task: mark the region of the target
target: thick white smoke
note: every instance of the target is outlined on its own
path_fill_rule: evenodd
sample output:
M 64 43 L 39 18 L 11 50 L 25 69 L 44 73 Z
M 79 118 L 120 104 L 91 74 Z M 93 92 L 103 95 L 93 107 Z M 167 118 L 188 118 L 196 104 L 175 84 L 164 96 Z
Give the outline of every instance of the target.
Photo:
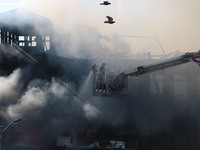
M 6 100 L 7 99 L 11 99 L 17 97 L 19 93 L 18 94 L 21 84 L 20 86 L 21 73 L 21 69 L 16 69 L 18 70 L 15 70 L 12 74 L 7 77 L 1 76 L 0 79 L 0 101 Z
M 100 111 L 96 108 L 90 104 L 86 103 L 85 105 L 84 103 L 83 109 L 85 113 L 85 117 L 88 118 L 96 118 L 100 115 Z
M 59 103 L 70 101 L 70 103 L 74 103 L 78 107 L 82 108 L 83 114 L 84 112 L 83 116 L 80 114 L 81 117 L 86 117 L 87 119 L 96 118 L 98 117 L 100 113 L 98 109 L 88 103 L 86 103 L 81 100 L 77 97 L 72 94 L 65 85 L 58 82 L 53 78 L 51 82 L 43 80 L 37 79 L 30 81 L 29 84 L 26 89 L 21 95 L 18 100 L 16 96 L 21 94 L 15 89 L 18 87 L 18 82 L 20 77 L 19 70 L 19 69 L 9 76 L 9 77 L 5 78 L 1 77 L 0 80 L 3 84 L 0 89 L 1 95 L 3 97 L 8 96 L 6 97 L 11 96 L 15 99 L 15 103 L 10 104 L 7 109 L 7 111 L 8 115 L 12 118 L 25 118 L 30 116 L 38 118 L 42 110 L 48 108 L 49 105 L 59 104 L 54 107 L 56 108 L 55 109 L 59 110 L 60 109 L 65 109 L 65 106 L 61 107 L 60 107 Z M 64 110 L 65 111 L 72 114 L 73 116 L 73 107 L 72 109 Z M 5 88 L 2 87 L 3 85 Z
M 9 106 L 8 109 L 8 114 L 13 118 L 23 118 L 25 115 L 29 115 L 33 116 L 38 117 L 39 114 L 36 115 L 37 111 L 46 105 L 47 97 L 45 91 L 44 91 L 39 88 L 36 88 L 34 87 L 27 91 L 26 91 L 24 95 L 19 99 L 17 103 Z M 29 113 L 32 112 L 34 113 Z

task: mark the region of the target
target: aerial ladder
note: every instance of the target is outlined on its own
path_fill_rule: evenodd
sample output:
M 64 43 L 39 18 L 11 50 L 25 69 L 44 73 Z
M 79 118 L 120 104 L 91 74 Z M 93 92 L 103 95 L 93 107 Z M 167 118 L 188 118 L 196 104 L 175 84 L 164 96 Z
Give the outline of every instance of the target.
M 149 73 L 161 70 L 172 67 L 191 62 L 195 62 L 196 63 L 200 66 L 200 50 L 197 52 L 189 52 L 177 57 L 172 58 L 148 65 L 139 66 L 135 68 L 133 68 L 123 71 L 119 73 L 115 76 L 113 71 L 107 71 L 107 72 L 103 78 L 104 79 L 99 78 L 97 66 L 95 64 L 92 66 L 93 76 L 94 77 L 93 84 L 93 89 L 92 94 L 95 96 L 123 96 L 128 95 L 128 76 L 138 76 Z

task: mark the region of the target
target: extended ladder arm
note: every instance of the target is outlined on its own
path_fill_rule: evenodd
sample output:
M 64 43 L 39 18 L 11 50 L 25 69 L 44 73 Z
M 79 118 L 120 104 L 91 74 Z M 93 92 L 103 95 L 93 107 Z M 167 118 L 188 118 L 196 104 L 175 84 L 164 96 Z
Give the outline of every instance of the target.
M 124 71 L 123 72 L 119 74 L 117 78 L 122 81 L 128 76 L 137 76 L 148 73 L 156 71 L 161 70 L 172 67 L 186 63 L 193 61 L 197 63 L 198 64 L 200 64 L 200 51 L 197 52 L 187 53 L 184 54 L 184 55 L 177 57 L 169 59 L 163 61 L 148 65 L 140 66 L 136 68 L 131 69 Z

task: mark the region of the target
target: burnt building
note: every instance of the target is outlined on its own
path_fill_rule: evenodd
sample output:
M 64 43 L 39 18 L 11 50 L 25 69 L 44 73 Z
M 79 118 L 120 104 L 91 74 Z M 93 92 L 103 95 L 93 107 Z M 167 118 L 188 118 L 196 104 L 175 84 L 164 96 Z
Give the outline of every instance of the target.
M 34 59 L 43 64 L 44 64 L 45 55 L 52 54 L 54 53 L 54 49 L 51 40 L 52 40 L 52 36 L 54 32 L 51 22 L 47 19 L 41 16 L 35 14 L 25 9 L 15 9 L 0 14 L 0 35 L 1 57 L 1 71 L 7 74 L 11 73 L 15 69 L 19 67 L 25 66 L 31 62 L 26 58 L 28 54 Z M 15 44 L 20 50 L 21 48 L 21 52 L 14 48 Z M 20 57 L 21 59 L 17 58 Z
M 49 72 L 50 76 L 52 75 L 62 77 L 66 79 L 72 80 L 72 77 L 77 76 L 77 78 L 81 78 L 80 76 L 78 77 L 77 71 L 81 73 L 81 72 L 78 68 L 81 64 L 84 69 L 84 67 L 88 68 L 91 66 L 87 60 L 83 59 L 64 58 L 64 57 L 56 55 L 55 43 L 54 39 L 57 35 L 57 34 L 52 25 L 50 20 L 42 16 L 40 16 L 25 9 L 15 9 L 0 14 L 0 43 L 1 49 L 8 49 L 2 53 L 1 70 L 9 70 L 10 73 L 15 69 L 20 66 L 24 66 L 30 63 L 30 59 L 33 64 L 37 61 L 35 70 L 39 65 L 43 69 L 37 70 L 38 74 L 42 72 Z M 16 53 L 18 50 L 19 55 L 23 55 L 24 59 L 19 60 L 16 56 L 11 57 L 3 56 L 7 51 L 12 55 L 11 53 Z M 82 71 L 82 74 L 87 74 L 89 71 Z M 17 48 L 12 45 L 16 44 Z M 64 76 L 68 73 L 68 77 Z M 78 69 L 72 69 L 76 67 Z
M 25 9 L 15 9 L 7 12 L 3 13 L 0 14 L 0 18 L 1 22 L 0 27 L 0 44 L 4 44 L 11 45 L 14 43 L 26 50 L 26 52 L 33 54 L 47 52 L 53 51 L 53 46 L 51 42 L 52 36 L 54 32 L 53 29 L 51 22 L 47 19 L 41 16 L 35 14 Z
M 137 77 L 128 77 L 128 84 L 129 96 L 125 97 L 117 97 L 105 98 L 92 97 L 90 91 L 86 102 L 90 102 L 101 111 L 102 117 L 91 121 L 77 115 L 82 113 L 80 105 L 72 104 L 68 101 L 53 101 L 54 96 L 51 96 L 48 106 L 42 109 L 40 116 L 33 119 L 25 118 L 24 123 L 12 128 L 5 138 L 5 148 L 8 149 L 41 149 L 74 149 L 73 145 L 83 145 L 78 148 L 89 149 L 95 148 L 108 149 L 120 149 L 161 150 L 175 149 L 173 150 L 186 149 L 199 149 L 200 145 L 199 108 L 200 104 L 199 100 L 200 82 L 200 68 L 196 64 L 190 63 Z M 90 70 L 91 64 L 97 60 L 66 58 L 55 55 L 55 48 L 53 43 L 54 31 L 50 21 L 44 17 L 36 15 L 26 10 L 20 10 L 16 9 L 0 14 L 0 46 L 4 46 L 4 50 L 11 50 L 14 42 L 27 53 L 33 57 L 46 68 L 51 67 L 49 74 L 57 72 L 61 73 L 60 77 L 77 84 L 78 90 L 82 86 Z M 9 73 L 20 66 L 24 66 L 28 61 L 23 59 L 19 61 L 16 57 L 1 57 L 1 71 L 11 70 Z M 152 63 L 156 60 L 116 60 L 114 61 L 105 61 L 106 63 L 121 69 L 122 70 L 125 65 L 130 67 L 135 63 L 137 67 L 142 62 Z M 47 78 L 40 75 L 38 67 L 33 67 L 31 74 L 24 73 L 25 76 L 38 74 L 37 78 Z M 79 111 L 71 111 L 78 114 L 71 114 L 65 111 L 74 105 Z M 56 106 L 63 108 L 57 112 Z M 54 130 L 58 130 L 57 134 Z M 76 134 L 72 134 L 76 131 Z

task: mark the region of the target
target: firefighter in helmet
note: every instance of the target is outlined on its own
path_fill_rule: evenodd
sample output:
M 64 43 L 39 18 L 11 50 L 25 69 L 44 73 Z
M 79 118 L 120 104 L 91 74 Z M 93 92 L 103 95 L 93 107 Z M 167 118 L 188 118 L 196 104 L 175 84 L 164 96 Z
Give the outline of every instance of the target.
M 105 63 L 102 63 L 101 68 L 100 66 L 98 74 L 98 78 L 97 81 L 98 79 L 98 84 L 97 84 L 100 89 L 105 89 L 105 70 L 106 72 L 105 67 Z
M 105 63 L 102 63 L 102 64 L 99 70 L 99 73 L 104 74 L 105 74 Z

